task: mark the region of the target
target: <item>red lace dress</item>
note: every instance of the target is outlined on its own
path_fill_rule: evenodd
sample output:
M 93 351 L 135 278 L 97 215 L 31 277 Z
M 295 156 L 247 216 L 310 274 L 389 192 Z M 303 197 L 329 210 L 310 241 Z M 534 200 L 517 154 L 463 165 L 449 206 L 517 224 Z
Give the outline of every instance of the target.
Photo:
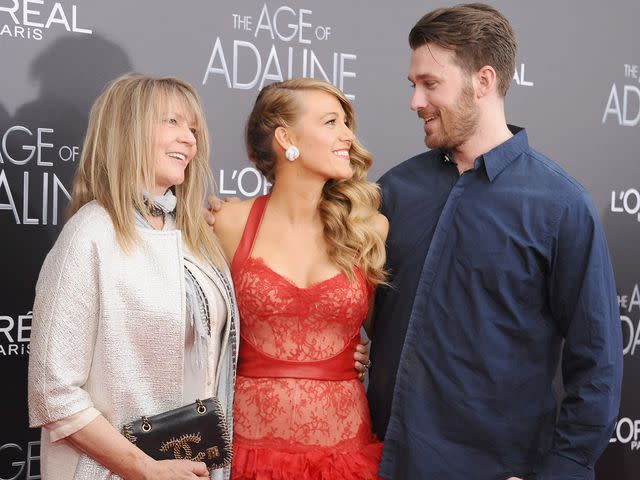
M 343 273 L 307 288 L 301 288 L 272 270 L 261 259 L 251 257 L 251 250 L 269 197 L 259 197 L 254 203 L 232 265 L 232 272 L 241 320 L 241 334 L 238 371 L 234 408 L 234 455 L 232 465 L 232 478 L 264 480 L 297 479 L 329 480 L 344 479 L 376 479 L 383 444 L 372 435 L 368 408 L 364 388 L 354 368 L 353 353 L 358 342 L 360 327 L 366 315 L 371 292 L 362 274 L 356 270 L 357 280 L 351 283 Z

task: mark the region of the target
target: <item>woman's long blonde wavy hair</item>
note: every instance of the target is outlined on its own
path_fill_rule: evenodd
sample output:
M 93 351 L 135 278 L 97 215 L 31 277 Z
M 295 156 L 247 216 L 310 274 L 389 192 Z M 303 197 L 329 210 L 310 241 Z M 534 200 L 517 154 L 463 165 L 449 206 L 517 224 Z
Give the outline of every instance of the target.
M 380 205 L 380 192 L 377 185 L 367 180 L 366 175 L 372 163 L 372 155 L 355 139 L 349 152 L 353 175 L 348 179 L 327 181 L 323 188 L 321 200 L 318 206 L 330 257 L 351 280 L 355 279 L 353 266 L 359 267 L 370 284 L 377 285 L 384 282 L 385 242 L 374 228 L 373 222 Z M 355 132 L 355 118 L 352 105 L 340 90 L 328 83 L 311 78 L 297 78 L 268 85 L 259 93 L 246 125 L 246 146 L 249 157 L 259 171 L 272 183 L 277 182 L 275 175 L 277 157 L 274 148 L 274 134 L 278 127 L 290 128 L 296 124 L 303 109 L 303 93 L 308 90 L 328 93 L 338 99 L 346 115 L 346 121 L 351 130 Z
M 135 209 L 148 216 L 148 211 L 144 204 L 143 193 L 155 191 L 155 160 L 153 156 L 156 129 L 171 98 L 181 102 L 194 119 L 197 153 L 185 169 L 184 183 L 174 186 L 177 199 L 176 222 L 188 247 L 197 255 L 222 267 L 225 263 L 216 238 L 206 223 L 203 214 L 203 201 L 214 180 L 209 165 L 209 141 L 207 127 L 199 97 L 191 85 L 181 80 L 169 77 L 153 78 L 138 74 L 127 74 L 112 81 L 95 102 L 91 110 L 80 162 L 73 181 L 72 197 L 68 210 L 69 217 L 90 201 L 95 200 L 106 209 L 113 222 L 118 242 L 125 252 L 130 252 L 140 240 L 135 227 Z

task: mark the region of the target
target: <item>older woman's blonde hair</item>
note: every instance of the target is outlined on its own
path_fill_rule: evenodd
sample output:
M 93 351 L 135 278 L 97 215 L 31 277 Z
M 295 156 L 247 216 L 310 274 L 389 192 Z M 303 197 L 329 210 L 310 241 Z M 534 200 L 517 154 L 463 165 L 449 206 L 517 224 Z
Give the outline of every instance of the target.
M 224 262 L 217 240 L 206 223 L 203 214 L 203 200 L 214 182 L 209 165 L 209 139 L 203 110 L 197 93 L 188 83 L 172 77 L 154 78 L 138 74 L 127 74 L 112 81 L 95 102 L 91 110 L 79 166 L 73 181 L 72 199 L 67 214 L 72 215 L 88 202 L 95 200 L 108 211 L 114 225 L 118 242 L 125 251 L 130 251 L 140 240 L 135 227 L 135 209 L 148 216 L 148 211 L 144 204 L 143 193 L 155 191 L 155 160 L 153 156 L 156 129 L 170 100 L 177 100 L 193 118 L 197 152 L 186 168 L 184 182 L 174 187 L 177 199 L 176 222 L 186 243 L 195 254 L 222 266 Z
M 327 243 L 329 256 L 350 279 L 354 278 L 353 266 L 359 267 L 368 281 L 374 286 L 385 281 L 384 265 L 385 259 L 385 242 L 374 227 L 374 220 L 380 205 L 380 193 L 377 185 L 367 180 L 367 173 L 372 163 L 372 155 L 355 139 L 349 152 L 353 175 L 348 179 L 327 181 L 323 188 L 319 209 L 324 228 L 324 236 Z M 309 78 L 297 78 L 268 85 L 260 91 L 246 125 L 246 147 L 250 159 L 267 179 L 275 183 L 276 162 L 277 158 L 274 148 L 274 134 L 278 127 L 292 128 L 298 120 L 303 109 L 302 93 L 306 91 L 317 91 L 330 94 L 339 101 L 346 115 L 346 121 L 351 130 L 355 132 L 355 116 L 351 103 L 339 89 L 326 82 Z

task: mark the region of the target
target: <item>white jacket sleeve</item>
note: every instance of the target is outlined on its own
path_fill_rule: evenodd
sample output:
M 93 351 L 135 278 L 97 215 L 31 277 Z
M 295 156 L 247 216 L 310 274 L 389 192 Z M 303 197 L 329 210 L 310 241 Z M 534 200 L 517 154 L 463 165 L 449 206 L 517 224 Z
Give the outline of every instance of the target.
M 37 284 L 33 315 L 28 378 L 28 394 L 30 426 L 37 427 L 65 418 L 93 406 L 90 396 L 83 388 L 91 368 L 100 313 L 100 287 L 98 278 L 96 241 L 87 233 L 92 230 L 85 227 L 93 221 L 100 221 L 93 215 L 76 214 L 65 226 L 54 246 L 45 259 Z

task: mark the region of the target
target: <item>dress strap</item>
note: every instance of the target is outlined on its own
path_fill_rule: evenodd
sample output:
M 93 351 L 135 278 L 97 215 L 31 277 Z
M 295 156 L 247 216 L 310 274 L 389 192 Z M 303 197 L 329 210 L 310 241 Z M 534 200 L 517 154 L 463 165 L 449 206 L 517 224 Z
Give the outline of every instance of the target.
M 231 266 L 231 271 L 232 275 L 237 274 L 245 261 L 251 254 L 257 233 L 261 224 L 269 197 L 269 195 L 265 195 L 256 198 L 250 210 L 241 239 L 234 256 Z

